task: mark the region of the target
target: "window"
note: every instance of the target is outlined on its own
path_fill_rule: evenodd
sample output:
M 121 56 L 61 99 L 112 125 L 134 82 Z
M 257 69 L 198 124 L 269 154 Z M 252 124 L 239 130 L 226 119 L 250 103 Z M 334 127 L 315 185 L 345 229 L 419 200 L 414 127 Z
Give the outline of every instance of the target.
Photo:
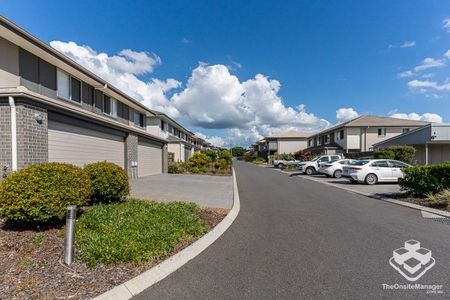
M 385 137 L 386 135 L 386 128 L 378 128 L 378 137 Z
M 57 96 L 62 98 L 69 99 L 70 99 L 70 78 L 68 74 L 58 69 L 57 74 Z
M 164 122 L 162 119 L 160 122 L 160 129 L 164 131 Z
M 325 138 L 325 142 L 326 144 L 330 143 L 330 135 L 326 135 Z
M 104 113 L 117 118 L 118 104 L 117 100 L 106 95 L 104 95 L 103 104 L 103 111 Z
M 344 130 L 341 130 L 339 133 L 339 139 L 342 139 L 340 140 L 344 139 Z
M 323 157 L 319 159 L 318 162 L 325 162 L 329 161 L 329 158 L 327 157 Z
M 405 163 L 399 161 L 391 160 L 389 162 L 392 167 L 397 168 L 404 168 L 409 166 Z
M 334 160 L 339 160 L 340 158 L 340 156 L 331 156 L 331 159 Z
M 371 166 L 374 167 L 389 167 L 388 162 L 386 161 L 376 161 L 372 163 Z
M 322 145 L 321 144 L 322 137 L 319 137 L 318 140 L 318 145 Z
M 58 68 L 57 73 L 57 96 L 67 100 L 71 100 L 76 102 L 81 103 L 81 81 L 71 77 L 71 76 Z
M 402 131 L 402 133 L 406 133 L 410 131 L 410 128 L 403 128 Z
M 308 140 L 308 147 L 310 147 L 312 143 L 312 141 L 310 140 Z
M 138 126 L 143 127 L 145 126 L 145 121 L 144 116 L 145 118 L 144 114 L 134 111 L 133 116 L 133 123 Z

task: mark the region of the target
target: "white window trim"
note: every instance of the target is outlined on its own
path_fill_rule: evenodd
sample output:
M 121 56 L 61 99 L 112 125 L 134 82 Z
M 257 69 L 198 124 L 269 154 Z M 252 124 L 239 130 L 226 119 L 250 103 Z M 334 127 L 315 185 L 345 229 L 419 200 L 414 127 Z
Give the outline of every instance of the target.
M 378 128 L 377 131 L 378 137 L 386 137 L 387 130 L 385 129 L 387 128 Z M 383 133 L 384 130 L 384 134 L 382 134 L 380 135 L 380 130 L 382 130 L 382 133 Z
M 57 88 L 56 86 L 57 92 L 57 96 L 58 98 L 66 101 L 70 101 L 72 103 L 82 106 L 83 100 L 82 87 L 83 81 L 77 78 L 70 75 L 69 73 L 57 68 Z M 58 93 L 59 86 L 58 85 L 58 73 L 62 73 L 68 76 L 69 82 L 69 88 L 68 86 L 69 94 L 69 98 L 62 96 Z M 72 78 L 80 82 L 80 102 L 73 100 L 72 99 Z

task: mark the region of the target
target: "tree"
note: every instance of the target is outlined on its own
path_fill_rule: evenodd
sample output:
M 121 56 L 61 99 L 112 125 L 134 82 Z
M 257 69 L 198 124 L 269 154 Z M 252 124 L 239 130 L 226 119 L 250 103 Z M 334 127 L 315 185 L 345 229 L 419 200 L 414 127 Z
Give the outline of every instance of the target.
M 247 151 L 245 148 L 238 146 L 239 147 L 234 147 L 231 149 L 233 157 L 240 157 L 244 155 Z

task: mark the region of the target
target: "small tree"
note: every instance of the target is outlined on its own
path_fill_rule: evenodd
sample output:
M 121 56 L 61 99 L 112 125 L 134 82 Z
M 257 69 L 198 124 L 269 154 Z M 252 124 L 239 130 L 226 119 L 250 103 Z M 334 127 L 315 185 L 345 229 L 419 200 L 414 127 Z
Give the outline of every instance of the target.
M 240 157 L 244 155 L 247 151 L 245 148 L 241 147 L 235 147 L 231 149 L 232 153 L 233 156 L 236 157 Z
M 300 150 L 294 153 L 294 158 L 297 160 L 305 161 L 309 161 L 313 159 L 315 156 L 312 152 Z
M 400 145 L 398 146 L 392 146 L 388 148 L 384 149 L 382 149 L 374 153 L 374 157 L 377 159 L 393 159 L 401 161 L 407 163 L 411 163 L 413 160 L 415 156 L 415 148 L 411 146 Z

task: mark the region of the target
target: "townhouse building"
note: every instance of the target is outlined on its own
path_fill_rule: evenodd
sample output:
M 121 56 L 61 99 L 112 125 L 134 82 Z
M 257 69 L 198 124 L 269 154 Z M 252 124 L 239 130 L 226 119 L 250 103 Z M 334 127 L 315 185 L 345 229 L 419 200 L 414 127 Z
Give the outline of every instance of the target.
M 282 132 L 270 135 L 259 141 L 256 144 L 257 149 L 260 156 L 266 159 L 270 156 L 276 153 L 294 153 L 304 149 L 307 147 L 307 142 L 308 136 L 305 132 L 290 130 L 292 131 Z
M 60 53 L 4 17 L 0 17 L 0 172 L 6 173 L 23 168 L 33 163 L 50 162 L 64 162 L 79 166 L 98 161 L 110 161 L 124 168 L 132 178 L 167 172 L 169 146 L 174 154 L 178 153 L 180 160 L 184 160 L 191 154 L 194 147 L 192 133 L 162 113 L 152 111 L 106 81 Z M 162 129 L 156 132 L 154 127 Z

